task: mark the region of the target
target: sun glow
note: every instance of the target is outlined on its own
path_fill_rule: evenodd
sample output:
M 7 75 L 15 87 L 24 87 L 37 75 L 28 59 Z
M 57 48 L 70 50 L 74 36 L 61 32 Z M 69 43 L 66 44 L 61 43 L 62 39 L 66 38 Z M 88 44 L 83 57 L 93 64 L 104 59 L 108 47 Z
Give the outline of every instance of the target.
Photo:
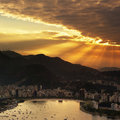
M 19 1 L 15 0 L 11 1 L 7 0 L 0 0 L 0 49 L 4 50 L 9 49 L 24 54 L 45 54 L 49 56 L 57 56 L 62 58 L 73 63 L 77 63 L 88 66 L 97 68 L 103 66 L 103 67 L 108 66 L 113 66 L 120 67 L 120 52 L 119 29 L 119 15 L 118 8 L 116 12 L 116 8 L 120 5 L 117 1 L 104 2 L 99 0 L 99 1 L 92 0 L 82 1 L 78 1 L 72 0 L 72 3 L 67 0 L 60 2 L 56 0 L 49 1 L 49 0 L 38 1 L 30 0 L 32 1 L 25 0 Z M 100 13 L 101 10 L 105 10 L 106 13 Z M 67 2 L 68 8 L 64 8 Z M 97 10 L 92 8 L 98 8 Z M 102 7 L 97 7 L 100 5 Z M 90 8 L 88 11 L 88 7 Z M 111 18 L 115 18 L 112 20 Z M 118 24 L 118 26 L 115 25 Z
M 82 32 L 81 32 L 77 30 L 68 28 L 65 26 L 61 24 L 56 24 L 45 22 L 39 19 L 35 19 L 29 16 L 20 15 L 16 15 L 2 11 L 0 11 L 1 16 L 6 16 L 6 17 L 20 20 L 27 21 L 34 23 L 46 25 L 51 26 L 52 29 L 53 26 L 56 27 L 56 30 L 51 30 L 51 31 L 59 33 L 55 35 L 52 35 L 46 38 L 47 39 L 54 39 L 58 37 L 68 37 L 68 40 L 77 41 L 86 42 L 86 44 L 104 45 L 107 46 L 120 46 L 120 45 L 119 45 L 114 42 L 109 42 L 111 41 L 105 42 L 101 38 L 97 37 L 93 38 L 94 37 L 86 36 L 82 35 Z M 33 31 L 29 32 L 31 31 L 21 30 L 17 30 L 17 29 L 13 32 L 9 31 L 5 34 L 19 34 L 25 36 L 27 35 L 28 39 L 32 39 L 30 38 L 34 39 L 35 38 L 30 36 L 27 34 L 32 34 L 39 33 L 43 32 L 41 30 L 39 31 Z M 43 38 L 42 36 L 43 36 L 45 36 L 45 34 L 42 35 L 41 34 L 39 35 L 37 36 L 39 36 L 38 39 L 41 38 Z M 59 30 L 60 29 L 62 30 Z

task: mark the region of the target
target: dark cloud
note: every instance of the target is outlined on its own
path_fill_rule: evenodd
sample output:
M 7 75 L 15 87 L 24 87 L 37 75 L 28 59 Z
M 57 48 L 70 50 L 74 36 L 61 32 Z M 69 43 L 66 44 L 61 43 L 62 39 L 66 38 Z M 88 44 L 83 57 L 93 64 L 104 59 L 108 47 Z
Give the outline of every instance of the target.
M 82 32 L 82 34 L 89 36 L 95 37 L 99 37 L 103 39 L 105 40 L 103 41 L 110 40 L 119 44 L 120 44 L 120 32 L 119 34 L 120 28 L 120 0 L 0 0 L 0 10 L 6 12 L 21 16 L 27 16 L 31 17 L 35 19 L 39 19 L 46 22 L 51 23 L 62 24 L 70 28 L 73 28 L 78 30 Z

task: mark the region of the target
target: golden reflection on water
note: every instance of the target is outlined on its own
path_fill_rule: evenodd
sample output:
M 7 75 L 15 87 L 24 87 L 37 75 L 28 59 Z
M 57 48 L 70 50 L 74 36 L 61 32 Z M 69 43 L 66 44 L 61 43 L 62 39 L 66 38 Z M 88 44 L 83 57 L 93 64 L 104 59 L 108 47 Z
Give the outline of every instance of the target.
M 25 103 L 20 103 L 16 108 L 0 113 L 0 120 L 112 120 L 105 117 L 95 116 L 93 116 L 84 112 L 80 110 L 80 101 L 70 100 L 63 100 L 63 102 L 58 102 L 58 100 L 54 99 L 46 100 L 48 99 L 44 99 L 38 100 L 40 99 L 36 99 L 34 100 L 30 100 L 23 102 Z

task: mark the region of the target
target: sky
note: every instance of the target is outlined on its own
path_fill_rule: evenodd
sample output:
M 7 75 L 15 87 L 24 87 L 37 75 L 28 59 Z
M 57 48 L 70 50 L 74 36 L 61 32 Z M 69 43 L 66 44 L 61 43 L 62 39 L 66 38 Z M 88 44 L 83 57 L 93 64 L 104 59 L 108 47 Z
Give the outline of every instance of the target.
M 50 56 L 57 56 L 67 61 L 95 68 L 110 67 L 120 67 L 120 61 L 119 63 L 120 57 L 120 0 L 0 0 L 0 50 L 13 50 L 20 53 L 24 55 L 33 54 L 44 54 Z

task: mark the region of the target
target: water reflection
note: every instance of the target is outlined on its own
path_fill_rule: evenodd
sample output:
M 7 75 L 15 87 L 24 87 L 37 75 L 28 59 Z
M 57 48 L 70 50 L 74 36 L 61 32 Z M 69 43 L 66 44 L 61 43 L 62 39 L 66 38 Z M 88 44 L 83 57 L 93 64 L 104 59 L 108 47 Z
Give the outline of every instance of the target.
M 37 99 L 35 100 L 30 100 L 23 102 L 25 103 L 20 103 L 17 107 L 11 110 L 8 110 L 4 112 L 0 113 L 0 120 L 113 120 L 106 117 L 103 117 L 96 115 L 93 116 L 93 115 L 86 113 L 80 110 L 80 106 L 79 101 L 71 100 L 63 100 L 63 102 L 59 102 L 58 100 L 47 100 L 43 99 L 41 100 Z M 116 120 L 118 119 L 113 119 Z

